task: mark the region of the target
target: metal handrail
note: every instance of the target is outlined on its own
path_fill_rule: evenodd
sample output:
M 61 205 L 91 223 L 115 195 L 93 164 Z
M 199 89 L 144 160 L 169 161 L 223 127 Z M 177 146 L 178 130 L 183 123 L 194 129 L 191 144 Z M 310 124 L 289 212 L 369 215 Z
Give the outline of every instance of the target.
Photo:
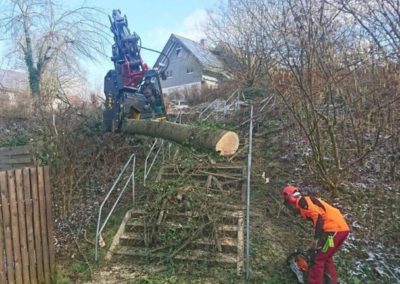
M 237 94 L 235 94 L 239 92 L 239 89 L 237 89 L 227 98 L 229 99 L 226 99 L 224 107 L 224 114 L 225 116 L 228 109 L 229 109 L 231 105 L 235 104 L 235 102 L 237 99 Z M 230 102 L 233 98 L 233 102 L 231 104 Z
M 175 123 L 180 123 L 181 125 L 182 121 L 182 111 L 179 111 L 179 112 L 175 120 Z
M 161 139 L 156 138 L 146 157 L 145 161 L 144 172 L 144 176 L 143 185 L 146 185 L 146 181 L 149 174 L 156 160 L 157 159 L 161 149 L 163 148 L 164 141 Z M 159 141 L 160 139 L 161 143 L 161 144 L 153 158 L 153 159 L 149 167 L 148 166 L 148 161 L 149 159 L 151 154 L 152 154 L 155 147 Z
M 239 88 L 232 93 L 232 94 L 226 101 L 225 105 L 224 114 L 225 115 L 227 110 L 230 109 L 231 106 L 235 106 L 234 107 L 235 112 L 237 110 L 237 106 L 239 99 L 239 98 L 241 94 L 239 91 Z
M 146 156 L 144 168 L 144 174 L 143 185 L 146 185 L 146 181 L 149 174 L 161 150 L 162 150 L 163 156 L 163 164 L 165 159 L 164 144 L 164 140 L 157 138 L 156 138 L 153 143 L 147 155 Z M 149 168 L 148 165 L 149 161 L 151 154 L 152 154 L 155 147 L 160 140 L 160 146 L 154 156 L 151 162 Z M 182 112 L 180 111 L 175 119 L 175 123 L 181 123 L 182 116 Z M 170 152 L 171 145 L 173 144 L 169 143 L 168 145 L 168 149 Z
M 250 264 L 251 266 L 250 257 L 250 207 L 251 181 L 252 158 L 252 150 L 253 128 L 253 104 L 251 104 L 250 109 L 250 114 L 249 135 L 248 148 L 247 171 L 247 177 L 246 208 L 246 280 L 249 280 L 250 276 L 250 269 L 251 271 Z
M 96 230 L 95 243 L 95 261 L 99 260 L 98 259 L 98 246 L 99 238 L 109 219 L 118 203 L 126 189 L 130 181 L 132 182 L 133 205 L 135 201 L 135 172 L 136 158 L 135 154 L 132 154 L 127 162 L 124 166 L 116 180 L 114 182 L 111 188 L 104 199 L 101 205 L 100 204 L 97 226 Z M 109 198 L 111 194 L 115 189 L 121 178 L 128 168 L 128 166 L 132 161 L 132 172 L 125 183 L 124 187 L 119 194 L 118 197 L 106 218 L 102 226 L 100 228 L 101 219 L 103 208 L 106 202 Z
M 216 98 L 214 101 L 213 101 L 200 113 L 198 118 L 200 119 L 203 114 L 212 106 L 214 105 L 217 100 Z
M 167 150 L 166 151 L 164 146 L 163 149 L 163 165 L 165 161 L 165 151 L 167 152 L 169 160 L 171 157 L 171 149 L 173 144 L 172 142 L 168 142 L 166 148 L 167 146 Z M 179 111 L 179 112 L 174 120 L 175 124 L 176 123 L 182 124 L 182 111 Z

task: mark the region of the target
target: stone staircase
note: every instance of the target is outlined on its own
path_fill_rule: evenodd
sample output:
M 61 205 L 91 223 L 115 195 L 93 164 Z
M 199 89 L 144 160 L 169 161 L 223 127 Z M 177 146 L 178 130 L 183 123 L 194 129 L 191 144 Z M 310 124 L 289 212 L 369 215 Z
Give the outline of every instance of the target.
M 245 167 L 234 165 L 215 165 L 200 167 L 193 171 L 185 174 L 184 170 L 176 166 L 162 167 L 157 176 L 157 181 L 184 177 L 201 184 L 207 188 L 214 187 L 221 193 L 221 202 L 218 209 L 219 218 L 217 223 L 212 226 L 205 226 L 196 237 L 186 242 L 181 249 L 171 256 L 176 261 L 194 261 L 212 263 L 227 266 L 235 266 L 238 274 L 242 273 L 244 257 L 244 229 L 243 204 L 242 199 L 245 187 Z M 127 257 L 161 259 L 166 256 L 163 252 L 146 244 L 145 225 L 146 212 L 136 209 L 132 209 L 127 212 L 110 248 L 107 258 L 118 255 Z M 189 211 L 177 213 L 166 213 L 162 222 L 157 222 L 157 226 L 179 230 L 190 229 L 187 225 L 188 221 L 198 218 L 207 218 Z M 231 199 L 236 201 L 230 203 L 225 200 L 228 193 Z

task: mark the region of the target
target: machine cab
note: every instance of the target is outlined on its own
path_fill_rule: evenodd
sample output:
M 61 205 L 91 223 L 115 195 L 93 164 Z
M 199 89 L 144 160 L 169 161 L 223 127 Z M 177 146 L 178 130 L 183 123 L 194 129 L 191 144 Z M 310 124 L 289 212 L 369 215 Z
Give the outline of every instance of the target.
M 166 112 L 165 107 L 164 98 L 158 73 L 154 70 L 147 70 L 144 75 L 142 82 L 139 88 L 139 93 L 143 94 L 146 98 L 150 106 L 154 112 L 155 119 L 162 120 L 166 118 Z

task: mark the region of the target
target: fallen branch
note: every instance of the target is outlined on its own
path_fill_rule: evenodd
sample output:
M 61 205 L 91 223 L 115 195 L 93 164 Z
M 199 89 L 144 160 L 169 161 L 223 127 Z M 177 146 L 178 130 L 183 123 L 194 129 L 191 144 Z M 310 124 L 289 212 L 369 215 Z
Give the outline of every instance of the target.
M 90 276 L 89 274 L 90 281 L 92 278 L 92 268 L 86 256 L 82 251 L 76 239 L 76 236 L 73 231 L 69 225 L 68 223 L 67 225 L 73 237 L 74 242 L 77 248 L 79 253 L 80 253 L 83 258 L 85 262 L 88 266 L 89 272 Z
M 172 258 L 174 257 L 181 251 L 186 247 L 194 240 L 197 238 L 204 229 L 207 226 L 211 224 L 211 222 L 207 222 L 209 223 L 203 224 L 187 239 L 182 245 L 169 255 L 170 258 Z
M 215 177 L 220 177 L 230 179 L 240 180 L 242 178 L 238 177 L 235 177 L 231 175 L 222 174 L 214 173 L 206 171 L 200 171 L 198 172 L 203 174 L 210 175 L 211 175 Z

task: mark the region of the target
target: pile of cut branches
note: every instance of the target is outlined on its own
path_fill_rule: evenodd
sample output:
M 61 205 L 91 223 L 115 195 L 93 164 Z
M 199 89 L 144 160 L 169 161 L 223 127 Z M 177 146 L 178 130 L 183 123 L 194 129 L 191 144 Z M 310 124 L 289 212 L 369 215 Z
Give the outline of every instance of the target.
M 143 204 L 142 208 L 145 212 L 143 220 L 144 230 L 144 242 L 150 253 L 156 253 L 161 256 L 162 261 L 169 261 L 198 239 L 205 238 L 213 241 L 213 248 L 215 252 L 222 250 L 219 241 L 221 237 L 218 228 L 224 221 L 224 212 L 231 210 L 238 210 L 240 202 L 240 192 L 234 182 L 241 182 L 240 178 L 213 172 L 208 169 L 213 166 L 207 161 L 192 154 L 191 158 L 183 159 L 180 166 L 169 166 L 178 177 L 167 181 L 152 184 L 139 196 L 139 204 Z

